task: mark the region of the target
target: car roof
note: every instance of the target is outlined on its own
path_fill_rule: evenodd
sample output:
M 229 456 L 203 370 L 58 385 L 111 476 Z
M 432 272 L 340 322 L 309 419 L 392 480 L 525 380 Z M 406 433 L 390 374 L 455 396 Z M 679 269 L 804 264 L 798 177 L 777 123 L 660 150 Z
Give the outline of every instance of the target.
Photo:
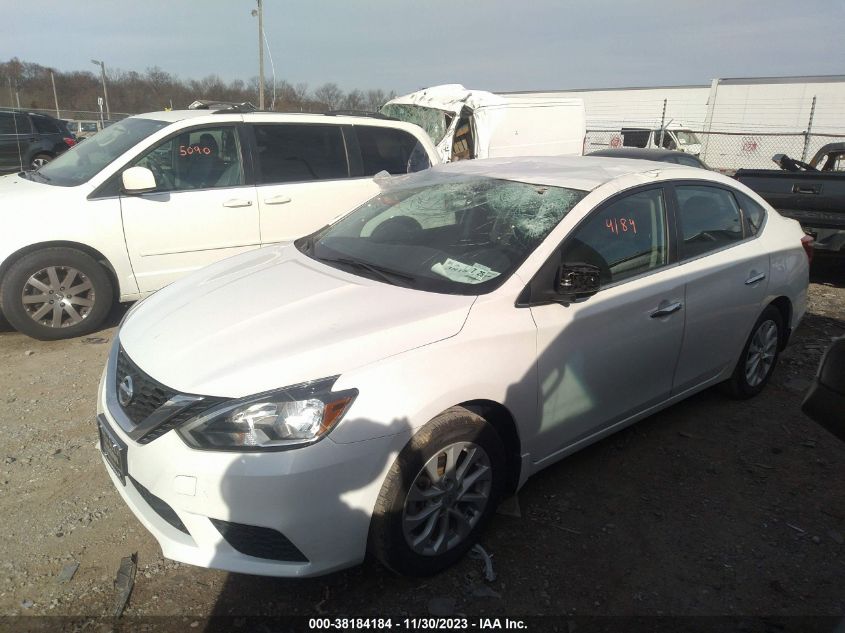
M 472 175 L 511 180 L 533 184 L 555 186 L 590 191 L 612 180 L 626 175 L 652 173 L 658 171 L 677 170 L 680 177 L 699 178 L 708 173 L 696 168 L 654 161 L 587 156 L 550 156 L 542 157 L 497 158 L 460 161 L 432 167 L 432 170 L 447 173 Z
M 252 121 L 275 118 L 289 120 L 317 121 L 332 124 L 362 124 L 394 127 L 406 129 L 418 126 L 392 118 L 362 113 L 356 114 L 341 111 L 324 113 L 286 112 L 263 111 L 241 112 L 234 110 L 226 110 L 194 109 L 186 110 L 156 111 L 136 115 L 132 118 L 145 118 L 173 123 L 194 118 L 203 117 L 216 118 L 222 115 L 233 115 L 242 116 L 245 121 Z
M 690 156 L 690 154 L 681 151 L 653 148 L 648 148 L 623 147 L 621 148 L 613 148 L 598 150 L 590 153 L 589 156 L 620 157 L 625 157 L 659 161 L 668 157 L 677 156 Z M 693 155 L 692 159 L 697 159 Z

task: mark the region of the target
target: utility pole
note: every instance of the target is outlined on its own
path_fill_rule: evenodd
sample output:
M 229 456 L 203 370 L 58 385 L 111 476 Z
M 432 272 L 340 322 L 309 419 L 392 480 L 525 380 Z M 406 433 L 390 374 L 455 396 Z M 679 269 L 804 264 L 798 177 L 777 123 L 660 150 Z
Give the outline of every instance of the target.
M 54 99 L 56 112 L 56 118 L 59 119 L 61 118 L 60 113 L 55 82 L 53 69 L 50 69 L 50 73 L 53 91 L 54 95 Z
M 258 31 L 259 53 L 259 110 L 264 110 L 264 55 L 263 50 L 264 46 L 263 37 L 263 7 L 262 0 L 257 0 Z
M 91 59 L 91 63 L 95 64 L 100 66 L 101 70 L 102 83 L 104 92 L 105 105 L 106 109 L 106 119 L 110 121 L 110 111 L 108 97 L 107 93 L 106 78 L 104 61 L 100 61 Z
M 10 107 L 14 107 L 14 92 L 12 84 L 12 80 L 10 76 L 8 77 L 7 77 L 9 85 L 10 97 Z

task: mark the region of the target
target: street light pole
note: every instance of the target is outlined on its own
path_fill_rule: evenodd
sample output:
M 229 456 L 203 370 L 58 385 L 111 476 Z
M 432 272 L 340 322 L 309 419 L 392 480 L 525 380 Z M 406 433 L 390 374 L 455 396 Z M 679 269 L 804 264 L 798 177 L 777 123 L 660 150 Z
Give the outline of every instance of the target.
M 61 118 L 60 113 L 55 82 L 53 69 L 50 69 L 50 73 L 52 86 L 54 95 L 54 99 L 56 111 L 56 118 Z
M 105 68 L 104 61 L 100 61 L 91 59 L 91 63 L 95 64 L 100 66 L 101 70 L 102 83 L 104 92 L 104 97 L 106 109 L 106 116 L 107 120 L 110 120 L 110 111 L 107 91 L 106 80 Z
M 258 30 L 259 52 L 259 110 L 264 110 L 264 56 L 263 51 L 264 47 L 263 36 L 263 9 L 262 0 L 257 0 L 258 12 Z

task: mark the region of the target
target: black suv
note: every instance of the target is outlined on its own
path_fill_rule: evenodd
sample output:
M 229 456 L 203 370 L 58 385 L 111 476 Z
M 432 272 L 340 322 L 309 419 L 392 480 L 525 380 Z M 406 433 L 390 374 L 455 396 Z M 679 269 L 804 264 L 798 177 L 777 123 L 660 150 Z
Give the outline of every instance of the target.
M 20 111 L 0 110 L 0 172 L 17 171 L 36 169 L 65 151 L 76 143 L 75 138 L 64 122 L 48 115 Z

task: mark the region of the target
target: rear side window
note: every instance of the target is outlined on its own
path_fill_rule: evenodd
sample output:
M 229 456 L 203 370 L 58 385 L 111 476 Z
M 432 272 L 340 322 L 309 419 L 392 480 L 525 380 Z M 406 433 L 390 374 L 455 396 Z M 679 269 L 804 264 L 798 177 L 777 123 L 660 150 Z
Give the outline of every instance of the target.
M 391 128 L 370 126 L 356 126 L 355 128 L 360 148 L 364 176 L 372 176 L 382 171 L 386 171 L 391 174 L 403 174 L 419 171 L 430 167 L 430 161 L 424 148 L 414 136 L 404 131 Z
M 34 125 L 36 132 L 44 134 L 55 134 L 60 133 L 59 126 L 52 120 L 46 117 L 36 116 L 32 116 L 31 119 Z
M 22 115 L 5 112 L 0 114 L 0 135 L 30 134 L 31 129 L 28 118 Z
M 326 125 L 278 124 L 280 125 L 254 125 L 258 163 L 257 184 L 267 184 L 345 178 L 350 177 L 345 146 L 340 126 Z
M 739 208 L 733 195 L 728 191 L 719 187 L 697 186 L 677 186 L 675 189 L 679 205 L 679 216 L 682 237 L 681 252 L 681 259 L 690 259 L 726 247 L 743 239 L 742 219 Z
M 748 196 L 742 193 L 737 192 L 745 223 L 747 235 L 756 235 L 760 229 L 765 220 L 766 212 L 763 207 Z

